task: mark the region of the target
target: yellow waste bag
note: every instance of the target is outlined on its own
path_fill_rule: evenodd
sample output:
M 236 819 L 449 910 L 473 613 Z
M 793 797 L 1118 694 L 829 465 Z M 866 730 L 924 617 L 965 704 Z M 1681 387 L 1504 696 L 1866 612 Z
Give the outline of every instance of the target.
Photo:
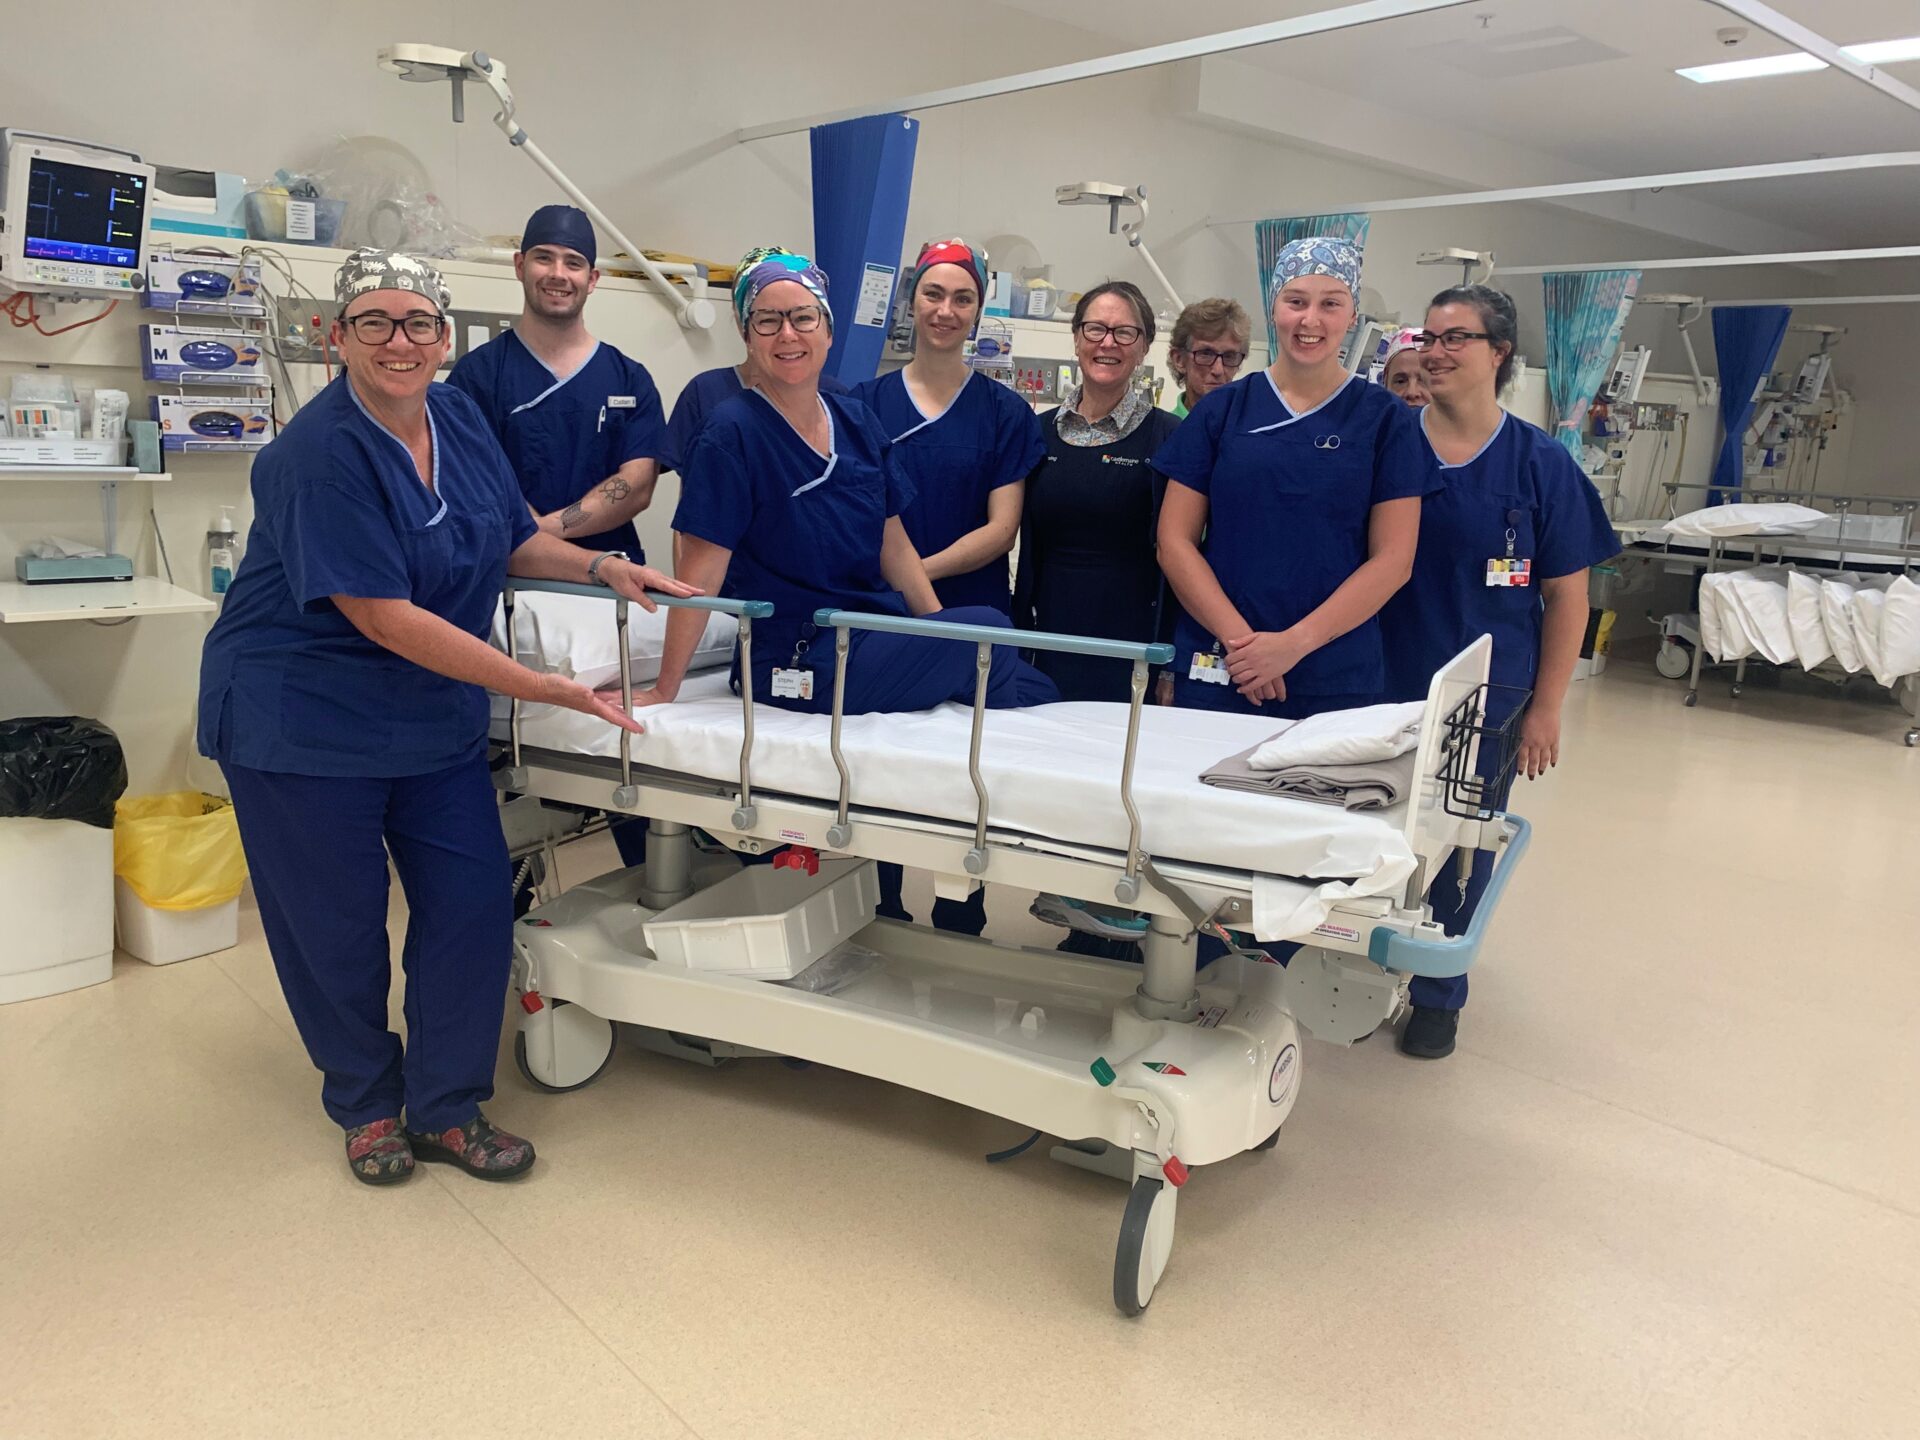
M 189 791 L 122 799 L 117 802 L 114 831 L 115 871 L 145 904 L 160 910 L 189 911 L 223 904 L 238 897 L 247 875 L 236 819 L 230 800 Z

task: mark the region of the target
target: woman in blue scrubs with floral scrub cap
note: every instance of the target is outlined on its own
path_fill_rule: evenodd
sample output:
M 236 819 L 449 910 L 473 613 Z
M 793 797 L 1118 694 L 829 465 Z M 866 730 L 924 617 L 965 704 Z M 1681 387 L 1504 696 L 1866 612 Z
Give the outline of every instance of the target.
M 1513 300 L 1485 285 L 1446 290 L 1434 298 L 1416 342 L 1429 402 L 1421 413 L 1423 436 L 1440 463 L 1444 486 L 1423 505 L 1414 575 L 1382 612 L 1390 700 L 1424 700 L 1434 673 L 1482 634 L 1492 637 L 1491 683 L 1486 718 L 1496 726 L 1508 720 L 1521 693 L 1531 688 L 1532 699 L 1521 719 L 1517 772 L 1534 779 L 1558 762 L 1561 713 L 1588 620 L 1588 568 L 1617 554 L 1619 546 L 1600 497 L 1568 452 L 1547 433 L 1506 412 L 1497 400 L 1513 369 L 1517 330 Z M 1410 986 L 1411 1014 L 1400 1039 L 1403 1052 L 1425 1059 L 1451 1054 L 1469 983 L 1463 975 L 1450 978 L 1415 977 Z M 1455 862 L 1463 873 L 1442 875 L 1428 895 L 1434 917 L 1452 935 L 1464 931 L 1491 876 L 1492 854 L 1459 852 Z M 1489 798 L 1495 808 L 1506 805 L 1505 791 Z
M 1436 467 L 1405 405 L 1343 368 L 1339 348 L 1355 317 L 1361 257 L 1346 241 L 1315 237 L 1286 245 L 1274 269 L 1273 319 L 1279 342 L 1271 367 L 1207 394 L 1159 451 L 1153 464 L 1168 480 L 1158 531 L 1161 564 L 1183 610 L 1175 632 L 1175 704 L 1290 718 L 1373 703 L 1385 682 L 1377 612 L 1412 570 L 1421 497 L 1439 485 Z
M 296 1026 L 322 1081 L 322 1106 L 345 1131 L 349 1170 L 368 1185 L 405 1180 L 418 1160 L 448 1161 L 483 1179 L 511 1179 L 534 1164 L 532 1145 L 491 1125 L 479 1107 L 490 1097 L 511 957 L 509 861 L 486 763 L 487 691 L 582 711 L 637 731 L 632 719 L 574 680 L 524 669 L 486 641 L 507 574 L 601 583 L 652 610 L 648 587 L 682 595 L 695 592 L 615 553 L 592 554 L 537 530 L 510 465 L 479 409 L 461 390 L 432 382 L 448 351 L 447 292 L 437 270 L 403 255 L 362 249 L 339 269 L 332 340 L 344 369 L 256 458 L 251 476 L 255 515 L 245 558 L 203 649 L 198 748 L 221 764 L 230 789 L 270 951 Z M 405 1043 L 388 1029 L 390 950 L 387 932 L 389 854 L 407 898 Z
M 754 698 L 783 708 L 825 714 L 832 709 L 835 667 L 834 636 L 813 625 L 814 611 L 826 607 L 1007 627 L 1006 615 L 984 607 L 943 608 L 899 517 L 913 501 L 913 484 L 896 462 L 888 436 L 871 410 L 852 396 L 822 394 L 817 383 L 833 336 L 826 277 L 804 255 L 770 253 L 735 282 L 735 310 L 759 384 L 715 409 L 686 459 L 675 525 L 679 574 L 700 587 L 775 603 L 775 615 L 754 625 Z M 851 635 L 845 713 L 922 711 L 948 700 L 972 701 L 976 652 L 970 643 L 857 630 Z M 994 646 L 987 695 L 992 707 L 1034 705 L 1058 699 L 1053 685 L 1017 657 L 1012 635 L 1007 647 Z M 687 610 L 670 615 L 658 685 L 635 700 L 635 706 L 673 701 L 703 628 L 704 615 Z

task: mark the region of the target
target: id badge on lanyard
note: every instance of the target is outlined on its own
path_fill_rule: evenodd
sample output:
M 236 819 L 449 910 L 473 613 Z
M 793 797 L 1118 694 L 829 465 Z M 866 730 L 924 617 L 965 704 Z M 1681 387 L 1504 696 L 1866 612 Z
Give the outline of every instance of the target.
M 1231 683 L 1226 659 L 1217 641 L 1212 650 L 1207 652 L 1197 651 L 1192 656 L 1189 672 L 1189 680 L 1200 683 L 1226 685 Z
M 796 699 L 811 701 L 814 694 L 814 672 L 802 666 L 802 658 L 809 647 L 809 642 L 803 638 L 797 643 L 788 668 L 776 667 L 772 672 L 772 693 L 774 698 Z
M 1485 583 L 1486 587 L 1511 588 L 1530 588 L 1532 562 L 1531 558 L 1515 559 L 1516 532 L 1511 523 L 1515 516 L 1510 514 L 1508 527 L 1505 532 L 1505 556 L 1487 560 Z

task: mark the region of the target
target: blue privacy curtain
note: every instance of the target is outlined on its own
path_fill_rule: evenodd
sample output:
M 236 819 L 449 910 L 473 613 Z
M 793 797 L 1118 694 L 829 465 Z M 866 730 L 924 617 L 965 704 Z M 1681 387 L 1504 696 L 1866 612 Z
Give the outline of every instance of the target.
M 1708 495 L 1707 504 L 1737 501 L 1743 477 L 1744 440 L 1759 391 L 1771 371 L 1788 326 L 1791 310 L 1781 306 L 1744 306 L 1713 310 L 1712 319 L 1720 384 L 1719 408 L 1724 432 L 1711 483 L 1733 489 Z
M 810 131 L 815 261 L 827 274 L 835 327 L 825 372 L 851 385 L 875 376 L 886 336 L 897 272 L 900 266 L 919 124 L 900 113 L 816 126 Z
M 1582 428 L 1592 397 L 1598 392 L 1615 357 L 1640 278 L 1637 269 L 1544 275 L 1549 395 L 1557 439 L 1579 461 L 1583 450 Z
M 1343 213 L 1270 219 L 1257 222 L 1255 228 L 1256 254 L 1270 356 L 1277 348 L 1277 335 L 1272 324 L 1272 272 L 1280 251 L 1293 240 L 1323 236 L 1350 240 L 1363 255 L 1371 223 L 1369 214 Z

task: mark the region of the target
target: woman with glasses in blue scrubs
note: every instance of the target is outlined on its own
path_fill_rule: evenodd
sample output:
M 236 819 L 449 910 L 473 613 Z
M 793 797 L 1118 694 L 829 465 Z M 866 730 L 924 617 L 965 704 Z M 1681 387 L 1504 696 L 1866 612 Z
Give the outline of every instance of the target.
M 203 649 L 198 748 L 219 763 L 228 782 L 270 952 L 298 1032 L 322 1078 L 322 1106 L 343 1130 L 351 1174 L 374 1186 L 406 1179 L 417 1160 L 448 1161 L 483 1179 L 512 1179 L 534 1164 L 532 1145 L 491 1125 L 479 1106 L 490 1097 L 509 972 L 512 899 L 508 858 L 486 762 L 487 691 L 578 710 L 637 731 L 632 719 L 574 680 L 524 669 L 486 640 L 507 574 L 604 584 L 651 610 L 648 587 L 683 596 L 694 591 L 610 551 L 594 555 L 538 530 L 507 459 L 477 405 L 457 388 L 432 383 L 449 347 L 446 287 L 433 267 L 402 255 L 362 249 L 340 267 L 331 340 L 344 369 L 258 456 L 251 471 L 255 516 L 246 555 Z M 405 1043 L 389 1030 L 388 856 L 407 896 Z
M 1175 703 L 1185 706 L 1293 718 L 1375 702 L 1386 682 L 1376 613 L 1411 572 L 1422 496 L 1439 486 L 1437 470 L 1406 407 L 1343 368 L 1339 349 L 1355 318 L 1360 271 L 1359 251 L 1343 240 L 1313 237 L 1286 245 L 1274 267 L 1272 316 L 1279 343 L 1270 368 L 1208 394 L 1159 450 L 1153 465 L 1169 479 L 1157 529 L 1161 564 L 1184 612 L 1176 626 Z
M 774 602 L 775 616 L 754 626 L 754 698 L 782 708 L 817 713 L 831 712 L 835 677 L 834 637 L 813 624 L 815 610 L 828 607 L 1007 628 L 1006 615 L 986 607 L 943 608 L 901 520 L 915 493 L 877 416 L 853 396 L 823 395 L 818 383 L 832 340 L 826 276 L 803 255 L 771 252 L 735 281 L 735 311 L 759 384 L 715 410 L 686 459 L 675 525 L 679 575 L 703 589 Z M 843 705 L 847 714 L 925 710 L 949 700 L 971 702 L 976 677 L 974 646 L 949 640 L 857 630 L 852 633 Z M 986 703 L 995 708 L 1042 704 L 1058 699 L 1053 684 L 1019 659 L 1011 644 L 993 648 Z M 678 610 L 669 617 L 659 680 L 634 706 L 674 700 L 705 623 L 702 613 Z
M 1424 700 L 1434 673 L 1482 634 L 1493 641 L 1487 722 L 1502 726 L 1529 689 L 1533 697 L 1520 721 L 1516 773 L 1535 779 L 1558 762 L 1562 710 L 1588 620 L 1588 570 L 1620 549 L 1600 497 L 1567 450 L 1545 432 L 1504 411 L 1497 398 L 1511 376 L 1518 334 L 1511 297 L 1485 286 L 1468 286 L 1437 294 L 1415 339 L 1429 402 L 1421 413 L 1421 430 L 1442 471 L 1443 485 L 1421 508 L 1419 545 L 1411 580 L 1382 611 L 1390 700 Z M 1411 1012 L 1400 1042 L 1405 1054 L 1440 1059 L 1452 1052 L 1469 982 L 1465 975 L 1449 978 L 1415 977 L 1410 986 Z M 1443 875 L 1428 894 L 1433 917 L 1452 935 L 1464 931 L 1491 876 L 1493 856 L 1456 853 L 1457 875 Z M 1487 802 L 1502 809 L 1507 798 L 1504 788 Z

